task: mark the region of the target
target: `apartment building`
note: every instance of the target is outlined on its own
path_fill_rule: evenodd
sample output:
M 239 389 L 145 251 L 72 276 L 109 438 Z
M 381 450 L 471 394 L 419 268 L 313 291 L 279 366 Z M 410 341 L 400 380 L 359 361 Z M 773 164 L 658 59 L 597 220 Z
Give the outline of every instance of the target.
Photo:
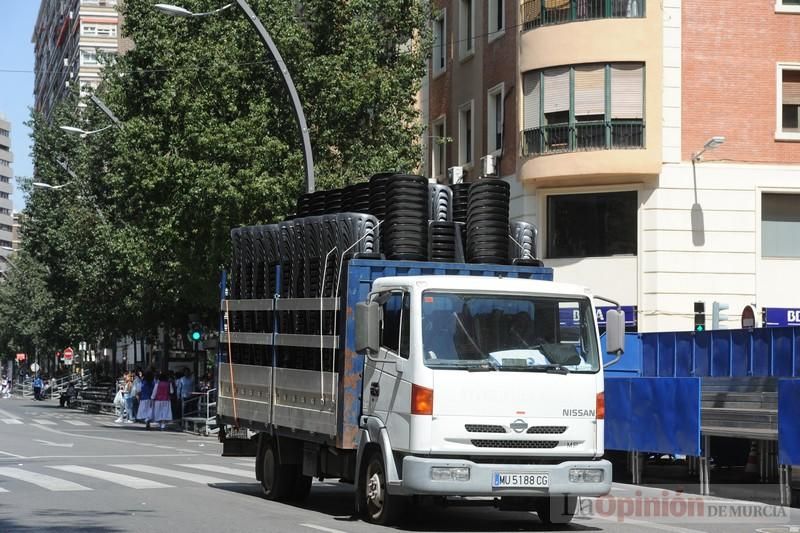
M 790 281 L 800 269 L 800 47 L 800 0 L 742 0 L 735 8 L 721 0 L 441 0 L 433 28 L 435 42 L 426 85 L 426 168 L 440 183 L 448 180 L 447 168 L 461 166 L 466 180 L 480 179 L 484 155 L 498 158 L 499 175 L 512 184 L 512 218 L 536 223 L 538 256 L 555 269 L 555 280 L 581 283 L 624 304 L 639 331 L 691 330 L 696 302 L 704 302 L 709 315 L 714 301 L 730 305 L 726 327 L 739 327 L 741 311 L 748 305 L 776 316 L 800 316 L 786 311 L 800 308 L 800 286 Z
M 120 38 L 120 19 L 117 9 L 119 0 L 42 0 L 32 38 L 35 48 L 35 109 L 48 117 L 56 103 L 69 93 L 71 87 L 77 84 L 82 90 L 88 87 L 96 88 L 100 82 L 100 72 L 105 56 L 121 53 L 130 48 L 131 43 Z
M 0 114 L 0 256 L 6 258 L 10 255 L 13 244 L 12 232 L 13 228 L 12 214 L 13 172 L 12 168 L 13 158 L 11 150 L 11 124 L 4 115 Z M 5 271 L 8 267 L 7 261 L 0 259 L 0 271 Z

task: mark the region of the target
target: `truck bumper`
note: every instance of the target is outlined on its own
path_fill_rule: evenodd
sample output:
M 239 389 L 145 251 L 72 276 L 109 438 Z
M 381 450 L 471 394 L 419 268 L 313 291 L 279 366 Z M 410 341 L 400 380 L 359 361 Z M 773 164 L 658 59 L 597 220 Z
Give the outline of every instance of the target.
M 581 496 L 603 496 L 610 492 L 612 481 L 612 466 L 608 460 L 586 461 L 565 461 L 561 463 L 544 465 L 494 464 L 475 463 L 471 461 L 424 457 L 407 456 L 403 458 L 402 481 L 396 492 L 406 494 L 485 497 L 498 496 L 543 496 L 561 494 Z M 540 488 L 500 488 L 492 486 L 496 473 L 511 474 L 549 474 L 549 486 Z M 462 481 L 432 479 L 432 471 L 433 467 L 442 468 L 469 468 L 469 478 Z M 599 470 L 603 472 L 601 480 L 591 482 L 570 480 L 570 471 L 584 469 Z

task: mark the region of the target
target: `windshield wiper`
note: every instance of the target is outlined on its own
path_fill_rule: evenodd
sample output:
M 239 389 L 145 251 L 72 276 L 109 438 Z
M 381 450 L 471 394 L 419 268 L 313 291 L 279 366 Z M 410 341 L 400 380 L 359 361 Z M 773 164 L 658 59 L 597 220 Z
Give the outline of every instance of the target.
M 474 366 L 470 366 L 466 369 L 471 372 L 490 371 L 500 371 L 500 365 L 495 361 L 490 358 L 485 360 Z
M 538 364 L 527 367 L 527 369 L 533 371 L 551 373 L 567 375 L 571 371 L 563 365 L 556 364 Z

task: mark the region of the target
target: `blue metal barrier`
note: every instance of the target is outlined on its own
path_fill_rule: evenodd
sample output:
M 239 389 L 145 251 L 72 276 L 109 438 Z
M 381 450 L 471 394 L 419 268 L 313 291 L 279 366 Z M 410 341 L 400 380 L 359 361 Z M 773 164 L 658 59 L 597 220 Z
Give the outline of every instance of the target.
M 779 380 L 778 389 L 778 463 L 786 465 L 800 465 L 800 425 L 797 420 L 800 413 L 800 380 L 791 379 Z
M 610 450 L 639 451 L 700 456 L 700 415 L 701 395 L 699 378 L 662 379 L 642 377 L 613 377 L 605 380 L 605 448 Z
M 796 327 L 718 330 L 702 332 L 666 332 L 638 334 L 641 356 L 641 375 L 656 377 L 687 377 L 691 376 L 732 377 L 800 377 L 800 328 Z
M 638 334 L 634 333 L 626 333 L 625 340 L 624 353 L 617 363 L 605 369 L 605 373 L 606 377 L 629 377 L 641 375 L 642 360 L 641 353 L 641 345 Z M 606 334 L 604 333 L 600 336 L 601 348 L 604 364 L 614 359 L 614 356 L 606 353 Z

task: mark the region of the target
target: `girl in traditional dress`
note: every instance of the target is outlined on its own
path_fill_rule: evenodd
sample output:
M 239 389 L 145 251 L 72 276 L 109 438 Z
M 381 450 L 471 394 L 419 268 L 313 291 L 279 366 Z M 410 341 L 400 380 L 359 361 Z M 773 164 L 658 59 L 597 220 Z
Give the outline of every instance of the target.
M 153 419 L 159 423 L 160 430 L 164 430 L 167 422 L 172 420 L 171 397 L 173 390 L 167 374 L 163 371 L 159 376 L 150 398 L 154 401 L 153 406 Z
M 150 430 L 150 423 L 154 419 L 152 395 L 155 388 L 155 382 L 153 373 L 151 370 L 147 370 L 144 375 L 141 385 L 139 397 L 139 405 L 136 419 L 145 421 L 146 429 Z

